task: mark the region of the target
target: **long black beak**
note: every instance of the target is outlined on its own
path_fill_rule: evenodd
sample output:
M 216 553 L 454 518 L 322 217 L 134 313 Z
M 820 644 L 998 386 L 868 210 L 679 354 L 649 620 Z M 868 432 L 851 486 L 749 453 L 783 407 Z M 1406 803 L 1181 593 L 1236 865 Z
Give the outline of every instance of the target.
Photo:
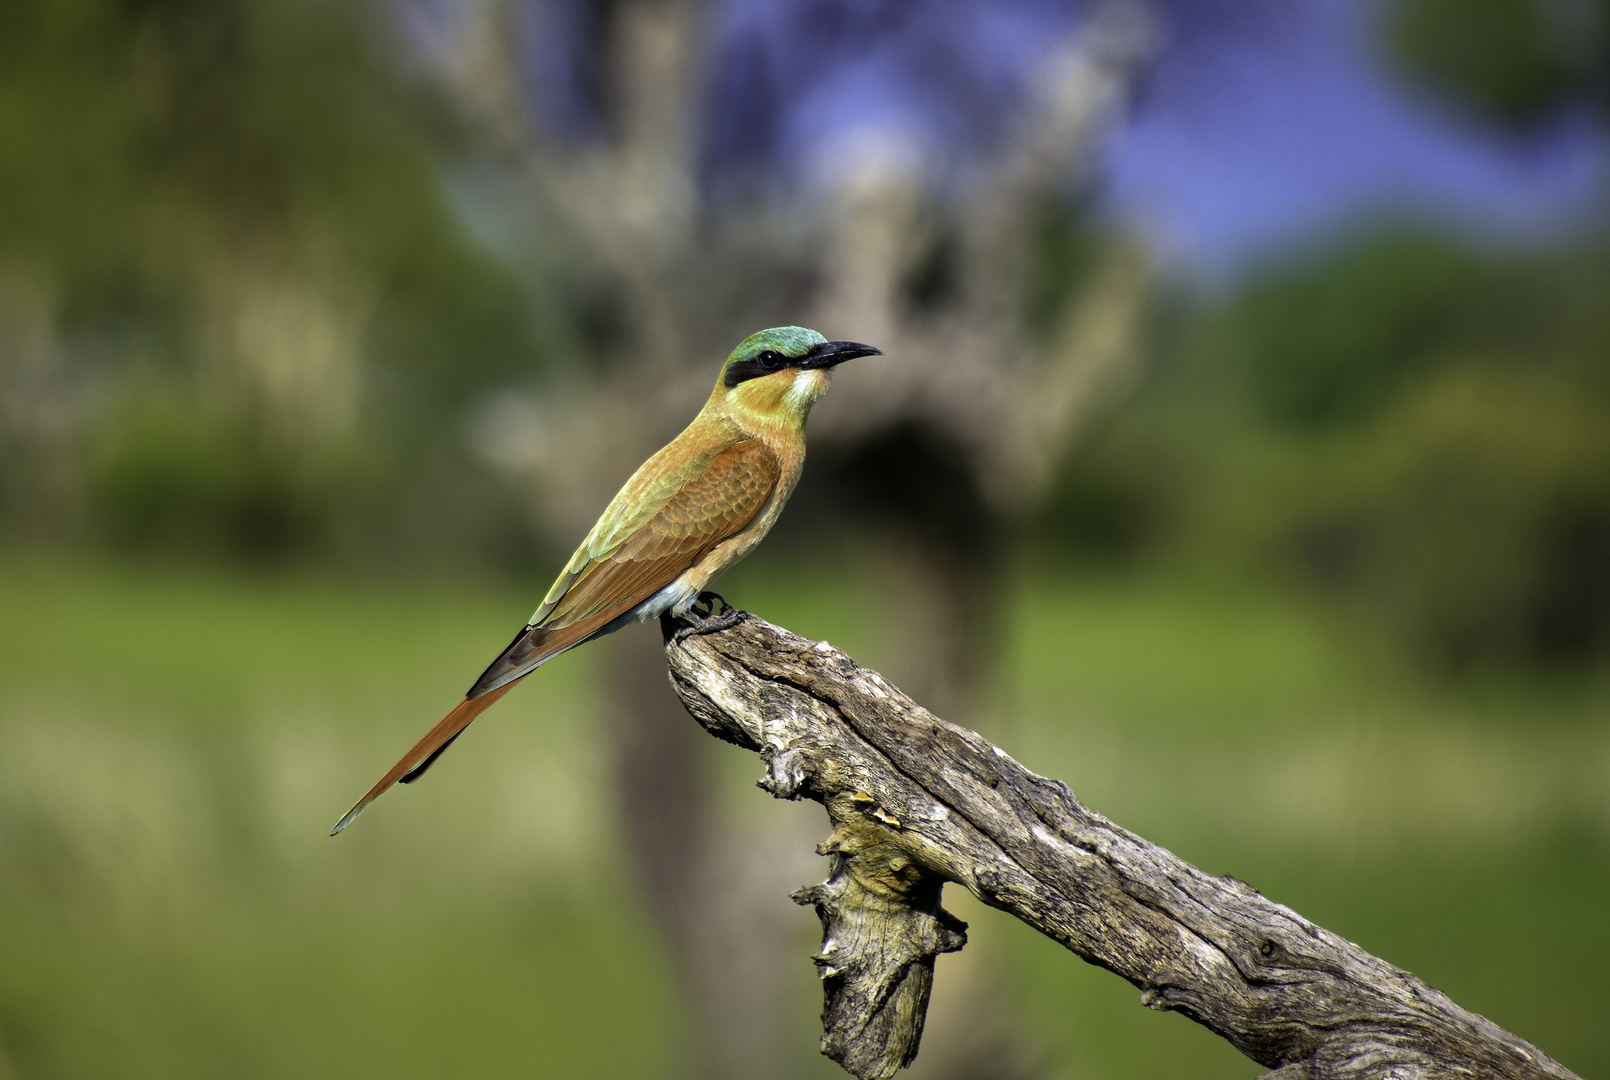
M 829 341 L 814 347 L 797 365 L 800 369 L 810 369 L 831 368 L 843 362 L 854 358 L 877 355 L 883 355 L 881 350 L 871 346 L 851 341 Z

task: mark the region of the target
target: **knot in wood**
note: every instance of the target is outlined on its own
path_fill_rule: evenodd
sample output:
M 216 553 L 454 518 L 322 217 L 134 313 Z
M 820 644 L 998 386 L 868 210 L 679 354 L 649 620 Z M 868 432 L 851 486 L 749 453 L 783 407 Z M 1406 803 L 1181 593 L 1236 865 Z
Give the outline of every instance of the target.
M 818 850 L 832 853 L 832 870 L 826 882 L 796 891 L 794 901 L 814 907 L 824 929 L 821 949 L 813 958 L 824 984 L 822 1052 L 861 1080 L 886 1080 L 914 1059 L 919 1045 L 932 984 L 934 960 L 939 953 L 960 950 L 966 943 L 966 925 L 943 910 L 939 903 L 942 882 L 888 842 L 880 840 L 869 827 L 841 824 Z
M 757 780 L 757 786 L 779 799 L 796 800 L 802 796 L 805 785 L 810 775 L 809 760 L 801 751 L 787 746 L 780 747 L 769 744 L 761 748 L 760 755 L 767 771 Z

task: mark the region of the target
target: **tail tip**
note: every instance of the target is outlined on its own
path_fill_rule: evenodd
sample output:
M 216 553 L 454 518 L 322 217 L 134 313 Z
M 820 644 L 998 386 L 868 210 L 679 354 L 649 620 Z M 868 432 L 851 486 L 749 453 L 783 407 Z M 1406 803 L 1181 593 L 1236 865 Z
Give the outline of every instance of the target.
M 342 832 L 362 811 L 365 807 L 365 803 L 360 803 L 348 811 L 330 830 L 329 834 L 332 838 Z

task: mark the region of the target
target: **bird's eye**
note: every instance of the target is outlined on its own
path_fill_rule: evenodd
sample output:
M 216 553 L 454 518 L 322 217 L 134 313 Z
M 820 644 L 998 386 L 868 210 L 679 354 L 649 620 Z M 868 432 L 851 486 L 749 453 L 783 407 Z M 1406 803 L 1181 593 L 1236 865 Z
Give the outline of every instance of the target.
M 762 367 L 769 370 L 774 369 L 780 366 L 782 362 L 782 357 L 776 352 L 772 350 L 763 350 L 756 358 Z

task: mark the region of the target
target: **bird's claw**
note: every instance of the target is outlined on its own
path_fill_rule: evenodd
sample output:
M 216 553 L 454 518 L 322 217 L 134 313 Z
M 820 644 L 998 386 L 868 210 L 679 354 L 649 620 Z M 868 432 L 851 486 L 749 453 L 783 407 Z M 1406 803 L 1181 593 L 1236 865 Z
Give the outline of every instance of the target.
M 702 592 L 686 612 L 677 618 L 678 625 L 672 636 L 671 641 L 680 641 L 691 635 L 712 633 L 732 628 L 742 622 L 746 615 L 744 611 L 734 608 L 719 594 L 712 592 Z M 698 610 L 701 604 L 704 608 L 703 614 Z M 720 608 L 720 614 L 716 614 L 718 604 Z

